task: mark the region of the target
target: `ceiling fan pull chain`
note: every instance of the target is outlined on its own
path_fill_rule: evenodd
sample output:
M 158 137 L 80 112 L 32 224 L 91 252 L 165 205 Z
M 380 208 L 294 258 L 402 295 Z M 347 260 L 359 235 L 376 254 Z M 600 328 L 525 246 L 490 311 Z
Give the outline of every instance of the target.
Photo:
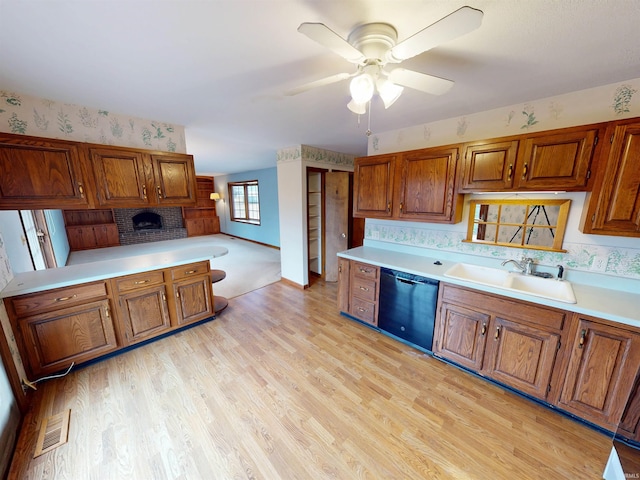
M 371 134 L 371 100 L 369 100 L 368 105 L 368 127 L 366 132 L 366 136 L 369 137 Z

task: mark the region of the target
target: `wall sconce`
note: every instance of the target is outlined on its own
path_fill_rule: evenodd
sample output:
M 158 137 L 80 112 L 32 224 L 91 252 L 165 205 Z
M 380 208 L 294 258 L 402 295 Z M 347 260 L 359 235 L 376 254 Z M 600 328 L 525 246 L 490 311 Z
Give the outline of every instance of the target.
M 216 201 L 220 200 L 221 198 L 220 194 L 215 192 L 210 194 L 210 199 Z

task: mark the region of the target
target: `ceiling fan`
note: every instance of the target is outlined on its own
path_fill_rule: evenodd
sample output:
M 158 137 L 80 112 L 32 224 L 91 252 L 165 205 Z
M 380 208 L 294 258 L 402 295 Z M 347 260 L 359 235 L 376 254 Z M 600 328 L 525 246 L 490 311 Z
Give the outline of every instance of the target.
M 356 72 L 350 73 L 341 73 L 307 83 L 285 92 L 285 95 L 292 96 L 314 88 L 327 85 L 351 78 L 350 89 L 352 98 L 348 105 L 350 110 L 358 114 L 366 114 L 366 107 L 376 90 L 383 101 L 385 108 L 390 107 L 407 87 L 431 94 L 440 95 L 449 90 L 454 82 L 450 80 L 402 68 L 384 69 L 389 64 L 398 64 L 439 45 L 477 29 L 481 24 L 483 15 L 482 11 L 466 6 L 453 12 L 397 44 L 397 31 L 392 25 L 385 23 L 370 23 L 359 26 L 351 32 L 346 40 L 322 23 L 302 23 L 297 30 L 357 66 Z

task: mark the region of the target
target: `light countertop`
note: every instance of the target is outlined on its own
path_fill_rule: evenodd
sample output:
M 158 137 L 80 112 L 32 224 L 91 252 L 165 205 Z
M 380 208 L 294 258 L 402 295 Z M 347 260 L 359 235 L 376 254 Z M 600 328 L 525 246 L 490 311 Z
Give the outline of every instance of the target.
M 446 271 L 458 262 L 435 256 L 429 257 L 364 246 L 337 253 L 340 257 L 363 262 L 382 267 L 399 270 L 445 282 L 535 303 L 569 311 L 588 315 L 640 328 L 640 293 L 633 293 L 603 288 L 585 284 L 571 282 L 577 302 L 573 304 L 551 300 L 522 293 L 460 280 L 444 276 Z M 439 261 L 442 265 L 436 265 L 435 261 Z
M 63 267 L 22 273 L 17 274 L 0 293 L 0 298 L 8 297 L 89 282 L 147 271 L 161 269 L 201 261 L 210 260 L 227 254 L 228 250 L 223 247 L 203 243 L 191 245 L 187 248 L 175 249 L 130 255 L 71 265 Z

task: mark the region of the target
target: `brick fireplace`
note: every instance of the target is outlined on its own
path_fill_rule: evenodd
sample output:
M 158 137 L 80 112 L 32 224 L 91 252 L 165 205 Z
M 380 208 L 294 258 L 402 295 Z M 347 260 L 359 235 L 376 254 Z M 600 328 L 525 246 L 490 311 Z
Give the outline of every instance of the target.
M 183 224 L 182 211 L 180 207 L 168 207 L 164 208 L 113 209 L 115 222 L 117 226 L 121 245 L 128 245 L 168 240 L 178 239 L 187 237 L 187 231 Z

